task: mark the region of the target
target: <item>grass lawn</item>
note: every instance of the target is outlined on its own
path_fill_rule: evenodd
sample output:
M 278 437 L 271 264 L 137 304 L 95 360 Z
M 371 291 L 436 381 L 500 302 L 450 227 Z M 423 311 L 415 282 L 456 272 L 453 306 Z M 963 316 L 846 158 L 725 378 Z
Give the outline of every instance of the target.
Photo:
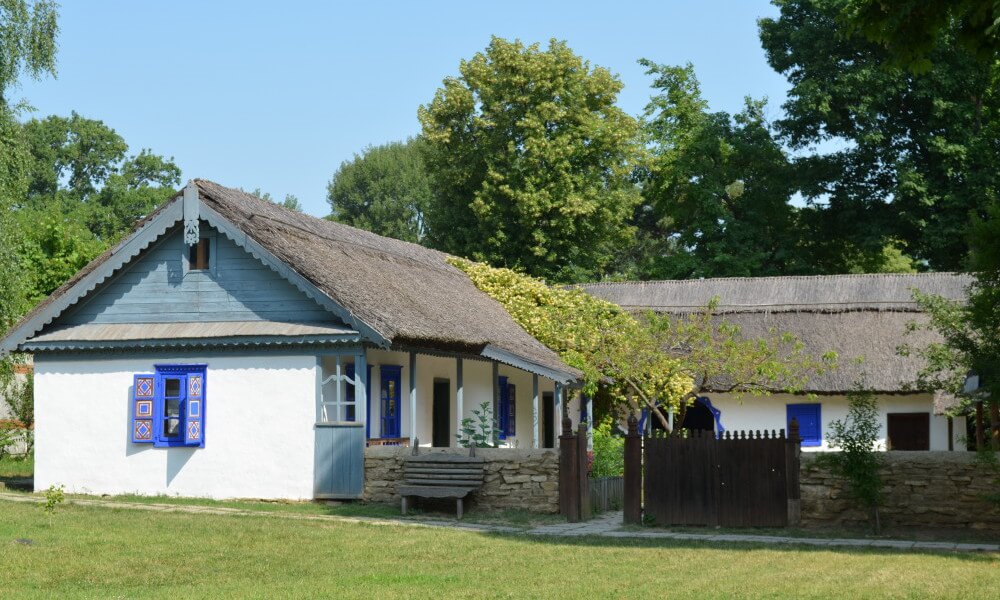
M 0 501 L 0 595 L 15 597 L 163 597 L 169 595 L 188 598 L 243 597 L 652 597 L 674 596 L 723 597 L 989 597 L 1000 587 L 1000 555 L 919 553 L 877 550 L 817 549 L 739 545 L 721 547 L 690 543 L 588 539 L 555 540 L 413 527 L 291 520 L 271 517 L 165 513 L 75 505 L 61 505 L 49 516 L 36 505 Z
M 7 456 L 0 458 L 0 477 L 11 478 L 28 478 L 32 476 L 34 468 L 33 455 L 30 455 L 24 458 Z

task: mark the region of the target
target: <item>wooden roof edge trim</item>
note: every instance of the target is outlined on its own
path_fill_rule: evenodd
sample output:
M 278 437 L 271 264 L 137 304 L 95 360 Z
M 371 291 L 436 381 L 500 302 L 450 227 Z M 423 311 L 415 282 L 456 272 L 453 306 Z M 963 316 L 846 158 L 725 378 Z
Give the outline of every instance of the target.
M 307 296 L 363 334 L 365 340 L 387 348 L 391 342 L 387 336 L 359 318 L 335 301 L 287 263 L 274 255 L 248 233 L 203 202 L 200 207 L 201 218 L 217 229 L 233 242 L 294 286 Z
M 128 263 L 141 252 L 152 244 L 184 217 L 179 196 L 175 197 L 164 209 L 115 247 L 107 257 L 91 271 L 36 313 L 31 314 L 13 328 L 8 333 L 0 342 L 0 357 L 10 353 L 36 333 L 61 315 L 67 309 L 78 302 Z
M 493 345 L 486 345 L 480 354 L 485 357 L 525 371 L 545 377 L 562 384 L 571 384 L 580 380 L 580 374 L 562 371 L 540 365 L 534 362 L 519 356 L 512 352 Z

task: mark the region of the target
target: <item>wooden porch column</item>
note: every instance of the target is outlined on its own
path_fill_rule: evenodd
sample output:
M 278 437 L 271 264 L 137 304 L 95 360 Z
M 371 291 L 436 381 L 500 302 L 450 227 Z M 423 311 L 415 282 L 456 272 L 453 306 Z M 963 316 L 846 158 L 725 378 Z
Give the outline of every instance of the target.
M 557 439 L 561 434 L 560 425 L 565 415 L 564 416 L 562 397 L 562 384 L 558 382 L 554 382 L 554 395 L 553 399 L 554 403 L 553 418 L 554 423 L 550 424 L 553 430 L 553 439 Z
M 410 443 L 411 447 L 415 447 L 417 438 L 416 431 L 417 422 L 416 413 L 417 407 L 416 380 L 416 353 L 411 351 L 409 357 L 409 384 L 410 406 Z
M 499 365 L 497 361 L 492 361 L 492 400 L 491 421 L 496 422 L 499 404 L 499 398 L 500 394 L 499 387 Z
M 586 398 L 586 409 L 588 426 L 587 433 L 587 451 L 593 451 L 593 430 L 596 425 L 593 413 L 593 399 L 591 395 L 587 395 L 580 398 Z
M 533 373 L 532 380 L 532 413 L 533 427 L 532 448 L 536 449 L 539 448 L 539 398 L 538 375 Z
M 355 355 L 354 370 L 355 379 L 354 384 L 354 391 L 355 413 L 362 416 L 358 421 L 365 425 L 367 430 L 369 417 L 367 404 L 368 372 L 366 361 L 366 356 L 363 350 L 360 354 Z
M 457 434 L 461 434 L 464 410 L 464 393 L 463 370 L 463 359 L 459 357 L 456 360 L 456 390 Z

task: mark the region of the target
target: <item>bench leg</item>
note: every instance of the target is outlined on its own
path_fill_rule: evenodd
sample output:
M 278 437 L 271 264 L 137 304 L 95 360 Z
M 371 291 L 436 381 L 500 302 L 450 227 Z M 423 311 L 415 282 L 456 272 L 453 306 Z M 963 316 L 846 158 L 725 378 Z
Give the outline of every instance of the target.
M 457 520 L 461 520 L 463 516 L 463 502 L 464 502 L 463 498 L 458 498 L 457 501 Z
M 407 515 L 408 501 L 408 497 L 406 496 L 402 496 L 401 499 L 401 511 L 403 516 Z

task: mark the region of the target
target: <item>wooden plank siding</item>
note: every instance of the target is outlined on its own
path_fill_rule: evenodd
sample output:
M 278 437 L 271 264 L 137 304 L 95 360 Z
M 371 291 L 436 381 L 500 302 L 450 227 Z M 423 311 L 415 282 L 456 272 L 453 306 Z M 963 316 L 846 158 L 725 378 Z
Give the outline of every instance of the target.
M 63 325 L 72 325 L 88 323 L 155 323 L 214 321 L 266 321 L 325 322 L 337 321 L 333 315 L 258 260 L 203 222 L 201 228 L 203 234 L 213 235 L 213 269 L 201 271 L 185 271 L 185 258 L 188 251 L 180 228 L 175 228 L 160 241 L 139 255 L 135 261 L 89 296 L 83 303 L 64 314 L 56 323 Z

